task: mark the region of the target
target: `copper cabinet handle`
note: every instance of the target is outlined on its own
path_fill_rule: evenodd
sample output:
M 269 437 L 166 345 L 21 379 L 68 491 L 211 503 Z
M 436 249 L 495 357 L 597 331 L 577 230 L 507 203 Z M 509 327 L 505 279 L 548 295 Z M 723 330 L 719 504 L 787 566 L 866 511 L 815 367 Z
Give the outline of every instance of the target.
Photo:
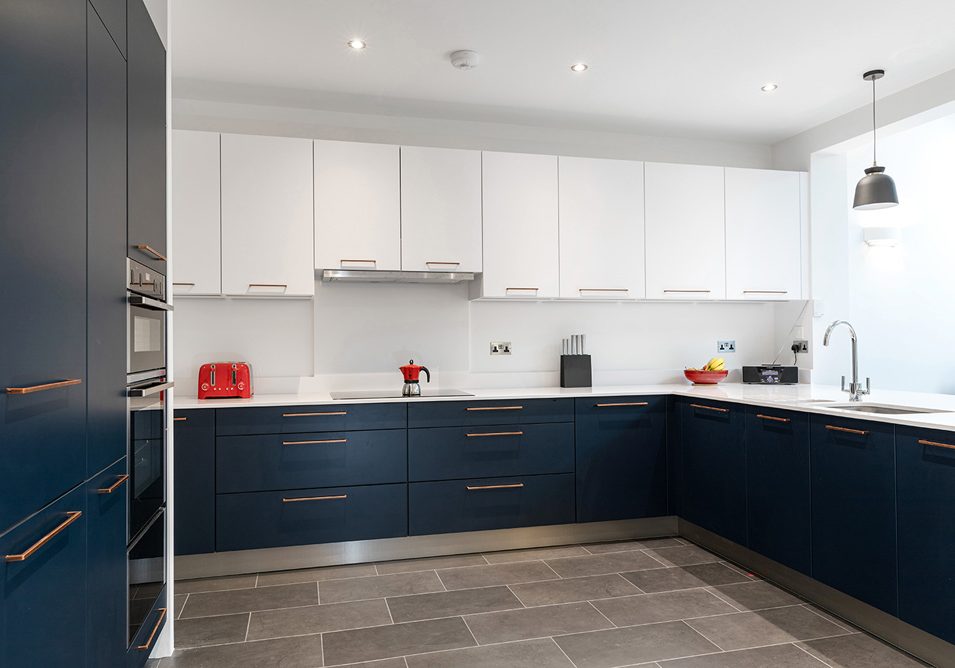
M 867 430 L 861 430 L 831 425 L 826 424 L 825 427 L 827 430 L 846 433 L 863 436 L 869 435 Z
M 487 437 L 521 436 L 524 435 L 524 431 L 506 431 L 504 432 L 473 433 L 467 433 L 466 437 L 470 438 Z
M 348 494 L 342 494 L 340 495 L 317 496 L 307 497 L 282 497 L 282 503 L 291 503 L 336 500 L 342 500 L 347 499 Z
M 788 294 L 788 290 L 749 290 L 745 289 L 741 291 L 744 294 Z
M 6 393 L 19 395 L 28 394 L 62 388 L 70 386 L 78 385 L 82 383 L 82 379 L 65 379 L 67 380 L 58 381 L 30 386 L 20 387 L 9 387 L 5 388 Z
M 327 412 L 312 412 L 290 413 L 283 413 L 281 417 L 301 417 L 324 416 L 336 416 L 347 415 L 347 411 L 331 411 Z
M 756 417 L 760 419 L 777 422 L 784 423 L 790 423 L 792 419 L 788 418 L 784 418 L 762 414 L 756 414 Z
M 428 266 L 434 265 L 451 266 L 460 266 L 461 262 L 449 261 L 427 261 L 424 263 Z
M 715 412 L 725 413 L 729 413 L 731 411 L 726 408 L 715 407 L 701 404 L 692 403 L 689 405 L 693 408 L 707 410 Z
M 928 446 L 949 449 L 955 450 L 955 445 L 939 442 L 922 439 L 918 439 L 917 444 Z
M 512 484 L 500 484 L 494 485 L 472 486 L 466 486 L 466 491 L 482 491 L 487 490 L 510 489 L 523 488 L 525 483 L 514 483 Z
M 66 511 L 67 518 L 23 552 L 16 554 L 9 554 L 4 557 L 5 562 L 21 562 L 26 560 L 34 554 L 50 541 L 82 516 L 82 511 Z
M 135 247 L 138 250 L 144 253 L 153 257 L 154 259 L 165 262 L 168 260 L 164 255 L 147 244 L 136 244 Z
M 470 412 L 475 411 L 488 411 L 511 410 L 522 410 L 524 407 L 521 405 L 517 405 L 513 406 L 504 406 L 482 407 L 467 407 L 466 411 Z
M 594 406 L 603 408 L 606 407 L 641 407 L 648 406 L 650 402 L 617 402 L 613 403 L 595 403 Z
M 159 616 L 155 625 L 152 631 L 144 644 L 137 646 L 136 650 L 144 651 L 148 650 L 152 647 L 153 643 L 167 613 L 167 608 L 159 608 Z
M 342 444 L 347 443 L 347 438 L 342 438 L 338 439 L 311 440 L 289 441 L 282 441 L 283 446 L 303 445 L 316 444 Z
M 127 474 L 122 475 L 118 476 L 117 480 L 111 485 L 105 488 L 99 488 L 96 492 L 101 495 L 111 494 L 115 491 L 124 483 L 131 477 Z
M 709 293 L 712 291 L 708 289 L 664 289 L 663 292 L 666 293 Z
M 188 420 L 188 417 L 182 416 L 178 417 L 174 417 L 173 420 L 175 422 L 184 422 Z

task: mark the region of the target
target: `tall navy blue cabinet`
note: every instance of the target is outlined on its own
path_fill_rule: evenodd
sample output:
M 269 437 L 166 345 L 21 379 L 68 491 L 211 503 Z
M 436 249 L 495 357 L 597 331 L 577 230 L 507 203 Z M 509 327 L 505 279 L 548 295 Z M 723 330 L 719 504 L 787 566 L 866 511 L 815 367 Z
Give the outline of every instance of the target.
M 667 499 L 666 396 L 618 397 L 580 398 L 575 400 L 577 521 L 584 522 L 661 516 L 667 514 Z
M 744 406 L 705 400 L 681 400 L 682 464 L 682 516 L 691 522 L 742 545 L 746 545 L 746 464 L 743 440 Z
M 126 34 L 126 0 L 90 0 L 91 5 L 104 25 L 120 53 L 125 57 L 127 45 Z
M 810 452 L 811 459 L 812 533 L 812 577 L 891 614 L 898 613 L 897 588 L 895 453 L 894 426 L 889 424 L 813 415 L 811 419 Z
M 810 571 L 811 502 L 810 491 L 809 414 L 748 406 L 746 410 L 744 438 L 746 452 L 748 548 L 808 575 Z
M 951 568 L 955 551 L 955 433 L 922 431 L 906 427 L 897 427 L 896 450 L 897 474 L 899 579 L 899 615 L 901 619 L 955 644 L 955 571 Z

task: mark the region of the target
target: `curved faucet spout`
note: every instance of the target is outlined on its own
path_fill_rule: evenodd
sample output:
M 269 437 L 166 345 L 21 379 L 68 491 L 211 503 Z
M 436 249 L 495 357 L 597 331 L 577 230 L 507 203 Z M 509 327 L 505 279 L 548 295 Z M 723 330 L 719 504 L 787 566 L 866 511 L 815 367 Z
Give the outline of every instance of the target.
M 824 346 L 828 346 L 829 344 L 832 331 L 838 326 L 843 325 L 849 329 L 850 337 L 853 342 L 857 342 L 857 335 L 855 329 L 848 321 L 842 320 L 838 320 L 831 323 L 824 334 L 823 343 Z
M 860 401 L 862 396 L 869 393 L 869 384 L 867 379 L 867 385 L 864 390 L 859 382 L 858 369 L 858 340 L 856 332 L 852 325 L 848 322 L 844 320 L 838 320 L 830 324 L 825 333 L 823 339 L 823 345 L 828 346 L 830 342 L 832 332 L 838 326 L 843 325 L 848 328 L 851 341 L 851 352 L 852 378 L 848 389 L 850 401 Z M 845 390 L 845 376 L 842 376 L 842 382 L 843 390 Z

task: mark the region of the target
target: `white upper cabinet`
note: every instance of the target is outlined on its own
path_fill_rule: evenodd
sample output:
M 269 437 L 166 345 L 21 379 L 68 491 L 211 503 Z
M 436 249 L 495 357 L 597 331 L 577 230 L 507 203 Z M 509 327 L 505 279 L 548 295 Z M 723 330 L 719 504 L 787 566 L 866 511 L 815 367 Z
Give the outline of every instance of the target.
M 219 133 L 175 130 L 172 134 L 172 169 L 173 291 L 175 295 L 217 295 L 221 293 L 220 204 L 220 138 Z
M 681 299 L 700 300 L 725 298 L 724 169 L 719 167 L 655 163 L 645 163 L 646 267 L 646 296 L 650 299 Z
M 782 300 L 801 298 L 801 212 L 800 173 L 795 172 L 749 169 L 727 168 L 725 172 L 727 293 L 727 299 Z
M 330 269 L 399 270 L 401 261 L 400 212 L 400 166 L 399 147 L 391 145 L 333 141 L 314 141 L 314 175 L 315 269 Z
M 485 152 L 483 156 L 483 297 L 527 297 L 554 298 L 558 296 L 558 160 L 556 156 Z
M 619 160 L 559 157 L 560 263 L 560 297 L 594 299 L 642 299 L 645 295 L 644 209 L 644 163 Z
M 221 158 L 223 293 L 230 295 L 266 295 L 311 296 L 314 292 L 313 223 L 313 141 L 306 139 L 223 134 L 221 138 Z
M 407 271 L 452 271 L 481 272 L 482 266 L 481 151 L 437 148 L 401 147 L 401 269 Z

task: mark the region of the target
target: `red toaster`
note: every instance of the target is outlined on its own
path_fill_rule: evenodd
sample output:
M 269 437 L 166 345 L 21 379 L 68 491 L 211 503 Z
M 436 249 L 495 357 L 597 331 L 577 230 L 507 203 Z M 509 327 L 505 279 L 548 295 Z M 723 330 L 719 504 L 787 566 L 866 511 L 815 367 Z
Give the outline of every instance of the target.
M 198 376 L 198 399 L 223 398 L 251 398 L 253 394 L 252 369 L 250 364 L 246 362 L 215 362 L 201 365 Z

